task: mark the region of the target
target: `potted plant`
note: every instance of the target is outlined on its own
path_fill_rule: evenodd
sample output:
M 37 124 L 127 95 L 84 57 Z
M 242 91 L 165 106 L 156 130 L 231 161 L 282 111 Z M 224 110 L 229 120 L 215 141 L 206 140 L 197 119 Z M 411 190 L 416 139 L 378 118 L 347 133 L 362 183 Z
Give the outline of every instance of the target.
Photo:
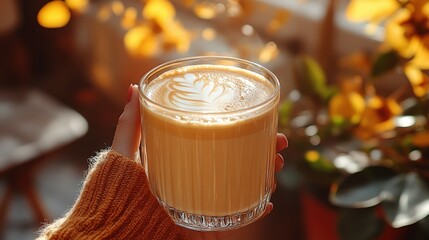
M 319 63 L 310 56 L 299 54 L 294 57 L 294 67 L 296 88 L 281 105 L 279 121 L 281 127 L 292 138 L 291 148 L 297 151 L 301 157 L 295 161 L 306 181 L 309 191 L 305 191 L 304 204 L 308 211 L 315 203 L 326 209 L 317 213 L 332 213 L 331 220 L 314 215 L 316 208 L 312 208 L 313 219 L 317 218 L 322 225 L 330 221 L 337 224 L 331 233 L 322 227 L 323 233 L 316 238 L 310 233 L 307 239 L 396 239 L 404 239 L 403 234 L 407 234 L 407 239 L 429 239 L 429 74 L 429 2 L 421 0 L 401 0 L 372 1 L 352 0 L 349 4 L 346 13 L 349 19 L 357 21 L 370 21 L 372 25 L 383 21 L 385 26 L 385 42 L 374 52 L 357 52 L 342 58 L 336 66 L 336 84 L 328 83 L 326 73 Z M 413 229 L 412 233 L 404 233 L 408 229 Z

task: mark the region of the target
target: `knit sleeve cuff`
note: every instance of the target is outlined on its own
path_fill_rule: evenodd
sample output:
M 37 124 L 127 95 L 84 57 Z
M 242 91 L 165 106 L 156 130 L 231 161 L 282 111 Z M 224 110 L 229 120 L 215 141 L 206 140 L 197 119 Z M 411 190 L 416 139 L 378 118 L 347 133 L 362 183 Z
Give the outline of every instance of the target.
M 84 183 L 82 191 L 77 201 L 65 218 L 61 225 L 62 231 L 57 231 L 58 234 L 73 234 L 74 236 L 67 235 L 62 237 L 80 238 L 79 237 L 118 239 L 152 239 L 156 240 L 175 239 L 179 239 L 180 230 L 173 222 L 152 194 L 149 188 L 149 184 L 143 167 L 139 164 L 112 150 L 100 153 L 95 159 L 92 166 L 89 171 Z

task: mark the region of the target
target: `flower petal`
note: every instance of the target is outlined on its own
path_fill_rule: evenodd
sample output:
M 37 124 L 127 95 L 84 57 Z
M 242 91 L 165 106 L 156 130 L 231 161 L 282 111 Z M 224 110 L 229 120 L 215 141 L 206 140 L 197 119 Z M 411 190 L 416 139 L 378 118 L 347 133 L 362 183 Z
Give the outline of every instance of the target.
M 362 21 L 366 21 L 379 22 L 391 15 L 400 8 L 400 4 L 395 0 L 385 0 L 381 1 L 367 0 L 352 0 L 347 7 L 346 12 L 346 17 L 351 21 L 358 22 Z
M 419 97 L 421 97 L 429 93 L 429 77 L 424 74 L 417 66 L 411 64 L 407 64 L 404 68 L 404 72 L 408 79 L 413 89 L 415 95 Z
M 410 64 L 412 64 L 420 68 L 421 69 L 429 69 L 429 49 L 427 48 L 420 42 L 419 48 L 416 50 L 414 58 L 410 61 Z
M 417 46 L 418 48 L 419 43 L 418 39 L 414 38 L 407 38 L 406 33 L 406 29 L 401 23 L 410 18 L 410 12 L 406 10 L 402 10 L 397 13 L 394 18 L 386 24 L 385 33 L 385 39 L 386 43 L 390 45 L 394 49 L 398 51 L 400 55 L 406 58 L 410 58 L 410 57 L 414 56 Z

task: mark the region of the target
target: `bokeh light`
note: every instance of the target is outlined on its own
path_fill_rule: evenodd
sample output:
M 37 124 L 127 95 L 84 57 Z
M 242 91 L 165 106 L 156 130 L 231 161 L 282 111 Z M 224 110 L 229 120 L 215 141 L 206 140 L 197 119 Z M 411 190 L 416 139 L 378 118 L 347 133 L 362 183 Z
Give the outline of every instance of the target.
M 88 0 L 65 0 L 66 5 L 72 10 L 79 12 L 83 12 L 87 10 L 88 8 Z
M 70 15 L 71 15 L 70 11 L 65 2 L 56 0 L 54 1 L 49 2 L 40 9 L 37 16 L 38 23 L 42 26 L 46 28 L 60 28 L 65 26 L 70 20 Z

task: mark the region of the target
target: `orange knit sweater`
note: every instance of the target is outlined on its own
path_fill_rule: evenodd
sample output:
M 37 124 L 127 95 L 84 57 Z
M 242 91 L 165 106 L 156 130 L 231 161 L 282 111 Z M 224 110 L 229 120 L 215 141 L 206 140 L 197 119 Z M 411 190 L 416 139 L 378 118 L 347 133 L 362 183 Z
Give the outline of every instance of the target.
M 100 153 L 95 158 L 86 178 L 80 195 L 76 202 L 69 212 L 63 217 L 46 226 L 41 232 L 38 240 L 47 239 L 137 239 L 160 240 L 172 240 L 183 239 L 180 235 L 180 228 L 176 226 L 151 193 L 143 167 L 139 164 L 111 150 Z

